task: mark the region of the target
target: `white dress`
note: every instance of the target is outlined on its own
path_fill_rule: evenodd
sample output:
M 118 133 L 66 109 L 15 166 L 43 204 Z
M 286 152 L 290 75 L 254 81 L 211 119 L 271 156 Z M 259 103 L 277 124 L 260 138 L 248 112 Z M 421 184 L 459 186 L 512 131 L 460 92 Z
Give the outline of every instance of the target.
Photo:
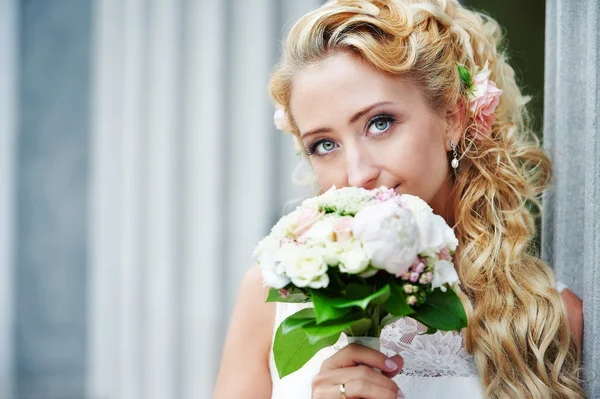
M 465 350 L 462 333 L 439 331 L 431 335 L 422 334 L 426 329 L 423 325 L 408 317 L 399 320 L 385 327 L 382 331 L 380 339 L 381 351 L 390 357 L 399 353 L 404 359 L 404 367 L 402 372 L 393 379 L 404 392 L 406 399 L 420 398 L 473 399 L 481 399 L 483 394 L 482 386 L 471 355 Z M 270 354 L 270 368 L 273 388 L 272 399 L 310 399 L 312 378 L 319 372 L 322 362 L 347 344 L 346 337 L 343 333 L 337 343 L 320 351 L 299 370 L 279 380 L 275 365 L 272 350 Z M 295 304 L 277 303 L 274 332 L 285 318 L 301 309 L 313 305 L 309 304 Z M 557 288 L 560 292 L 566 287 L 562 284 L 557 282 Z

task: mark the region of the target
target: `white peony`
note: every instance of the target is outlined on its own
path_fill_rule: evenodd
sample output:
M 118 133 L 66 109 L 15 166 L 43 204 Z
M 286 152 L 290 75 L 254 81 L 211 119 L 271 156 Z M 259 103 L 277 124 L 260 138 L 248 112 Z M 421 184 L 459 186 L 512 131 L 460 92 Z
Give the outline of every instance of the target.
M 419 242 L 419 233 L 417 225 L 410 211 L 390 202 L 385 202 L 368 207 L 356 214 L 353 223 L 352 230 L 356 238 L 362 241 L 365 250 L 371 259 L 372 266 L 379 269 L 383 269 L 397 276 L 404 274 L 417 258 Z
M 458 241 L 454 233 L 453 229 L 448 226 L 446 222 L 441 216 L 434 214 L 432 209 L 426 202 L 415 196 L 405 194 L 400 197 L 400 204 L 410 210 L 419 228 L 420 243 L 418 252 L 424 255 L 433 256 L 443 248 L 447 248 L 454 251 L 458 245 Z
M 446 292 L 446 288 L 444 284 L 448 284 L 456 291 L 458 291 L 459 278 L 454 266 L 450 261 L 442 260 L 437 262 L 434 268 L 433 273 L 433 278 L 431 282 L 432 289 L 439 288 L 444 292 Z
M 269 236 L 260 242 L 255 251 L 255 256 L 257 259 L 260 267 L 264 285 L 277 289 L 281 289 L 290 283 L 290 279 L 285 275 L 283 266 L 279 260 L 279 241 Z
M 417 196 L 412 195 L 408 194 L 402 194 L 399 198 L 399 203 L 404 207 L 410 210 L 414 215 L 419 213 L 422 211 L 426 211 L 433 212 L 432 208 L 423 200 Z
M 292 283 L 298 287 L 322 288 L 327 286 L 329 282 L 327 274 L 328 267 L 324 257 L 324 248 L 319 246 L 311 247 L 297 247 L 293 244 L 283 246 L 280 252 L 280 259 L 285 268 L 285 273 Z
M 370 262 L 370 257 L 358 241 L 355 241 L 350 244 L 345 244 L 343 252 L 339 256 L 340 261 L 339 266 L 339 270 L 344 273 L 355 274 L 359 274 L 366 270 Z

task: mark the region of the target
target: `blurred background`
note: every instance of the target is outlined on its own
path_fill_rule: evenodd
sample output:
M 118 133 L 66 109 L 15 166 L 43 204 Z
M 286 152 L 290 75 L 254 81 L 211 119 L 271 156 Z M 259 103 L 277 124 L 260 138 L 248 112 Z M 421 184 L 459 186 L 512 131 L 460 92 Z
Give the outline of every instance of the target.
M 269 74 L 278 57 L 283 36 L 297 18 L 323 2 L 315 0 L 0 0 L 0 399 L 131 399 L 210 398 L 228 323 L 241 279 L 252 263 L 252 248 L 293 201 L 311 194 L 310 189 L 292 184 L 292 175 L 307 173 L 289 138 L 274 129 L 267 85 Z M 494 15 L 505 28 L 512 57 L 525 91 L 534 97 L 537 126 L 541 126 L 543 102 L 544 0 L 469 0 L 468 5 Z

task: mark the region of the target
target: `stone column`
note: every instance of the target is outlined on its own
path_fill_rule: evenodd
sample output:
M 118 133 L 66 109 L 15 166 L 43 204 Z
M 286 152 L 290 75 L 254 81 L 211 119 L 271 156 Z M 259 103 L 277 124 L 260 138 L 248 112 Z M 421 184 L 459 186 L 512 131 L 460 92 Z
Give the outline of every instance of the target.
M 542 255 L 554 268 L 558 279 L 567 285 L 584 300 L 584 344 L 583 353 L 585 385 L 590 398 L 600 397 L 600 133 L 600 101 L 598 84 L 600 59 L 600 8 L 596 0 L 567 1 L 561 0 L 547 0 L 546 14 L 544 134 L 545 147 L 551 152 L 554 168 L 554 182 L 544 196 L 545 213 L 543 220 Z

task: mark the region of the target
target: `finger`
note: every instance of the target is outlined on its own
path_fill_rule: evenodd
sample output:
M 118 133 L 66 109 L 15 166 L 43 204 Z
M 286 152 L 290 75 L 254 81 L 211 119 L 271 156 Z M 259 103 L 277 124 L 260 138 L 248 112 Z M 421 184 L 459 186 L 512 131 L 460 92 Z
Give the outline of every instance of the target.
M 395 362 L 398 366 L 396 370 L 388 372 L 389 371 L 383 371 L 383 374 L 387 377 L 392 378 L 398 374 L 402 371 L 404 365 L 404 361 L 401 355 L 396 355 L 390 358 L 390 359 Z
M 358 366 L 345 368 L 340 368 L 320 373 L 313 379 L 313 387 L 335 385 L 339 387 L 339 384 L 354 381 L 362 380 L 371 382 L 372 384 L 380 386 L 394 392 L 397 392 L 399 388 L 393 380 L 380 373 L 370 366 L 362 365 Z
M 392 372 L 398 370 L 398 364 L 380 352 L 362 345 L 350 344 L 323 362 L 321 369 L 323 371 L 347 367 L 352 367 L 363 364 L 377 368 L 385 372 Z
M 346 392 L 347 399 L 397 399 L 398 395 L 396 390 L 391 390 L 367 380 L 359 379 L 361 380 L 351 380 L 344 384 Z M 340 395 L 339 390 L 339 386 L 334 386 L 332 390 L 333 391 Z M 331 395 L 332 398 L 337 396 Z

